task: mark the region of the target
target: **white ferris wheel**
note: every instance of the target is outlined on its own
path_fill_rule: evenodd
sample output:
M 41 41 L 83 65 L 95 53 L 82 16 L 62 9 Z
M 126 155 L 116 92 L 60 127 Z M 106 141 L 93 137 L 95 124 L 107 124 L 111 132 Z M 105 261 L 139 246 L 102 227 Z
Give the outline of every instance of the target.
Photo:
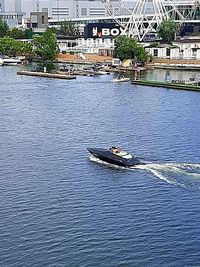
M 156 27 L 164 20 L 172 19 L 181 23 L 191 21 L 200 20 L 200 0 L 142 0 L 136 0 L 130 6 L 130 1 L 126 3 L 126 0 L 102 0 L 109 16 L 112 16 L 115 21 L 123 28 L 126 35 L 136 37 L 140 42 L 149 33 L 156 33 Z

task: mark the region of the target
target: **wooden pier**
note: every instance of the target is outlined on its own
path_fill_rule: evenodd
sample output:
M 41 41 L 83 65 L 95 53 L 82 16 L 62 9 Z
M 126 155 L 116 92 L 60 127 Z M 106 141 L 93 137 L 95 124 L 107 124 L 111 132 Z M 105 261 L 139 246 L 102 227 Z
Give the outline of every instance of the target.
M 17 74 L 19 75 L 32 76 L 41 77 L 50 78 L 65 79 L 69 80 L 74 79 L 76 79 L 76 77 L 77 76 L 68 74 L 52 73 L 39 72 L 27 71 L 18 71 Z
M 136 85 L 147 86 L 163 88 L 163 87 L 166 88 L 175 89 L 191 91 L 196 91 L 200 92 L 200 87 L 196 85 L 192 84 L 176 83 L 156 81 L 150 80 L 133 80 L 131 83 Z

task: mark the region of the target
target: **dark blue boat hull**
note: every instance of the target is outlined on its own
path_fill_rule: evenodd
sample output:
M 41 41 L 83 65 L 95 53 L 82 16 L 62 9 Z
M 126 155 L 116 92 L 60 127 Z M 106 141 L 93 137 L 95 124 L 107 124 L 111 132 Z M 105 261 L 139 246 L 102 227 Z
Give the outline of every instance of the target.
M 115 165 L 121 166 L 124 167 L 132 167 L 136 165 L 140 164 L 140 161 L 135 157 L 133 155 L 131 159 L 126 159 L 119 156 L 115 154 L 113 154 L 110 150 L 98 148 L 87 148 L 88 151 L 94 156 L 105 162 Z

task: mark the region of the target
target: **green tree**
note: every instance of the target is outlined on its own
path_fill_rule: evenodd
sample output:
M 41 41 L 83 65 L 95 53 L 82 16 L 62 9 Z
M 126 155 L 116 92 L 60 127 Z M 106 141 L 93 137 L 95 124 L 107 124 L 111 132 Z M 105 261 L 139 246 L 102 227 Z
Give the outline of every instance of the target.
M 135 61 L 143 64 L 147 62 L 148 58 L 148 54 L 145 49 L 144 47 L 137 43 L 137 41 L 133 38 L 122 35 L 120 36 L 118 36 L 115 40 L 115 49 L 114 53 L 116 57 L 117 57 L 121 60 L 128 59 L 134 59 Z
M 43 61 L 49 61 L 54 60 L 58 51 L 56 34 L 49 28 L 47 28 L 45 32 L 42 36 L 36 35 L 33 36 L 33 41 L 34 51 L 37 56 Z
M 10 37 L 15 39 L 19 39 L 24 37 L 24 34 L 22 30 L 17 28 L 14 28 L 10 29 L 8 33 Z
M 7 35 L 8 33 L 9 28 L 6 22 L 1 19 L 0 20 L 0 37 L 3 37 Z
M 32 44 L 30 43 L 24 43 L 20 41 L 14 39 L 7 36 L 0 38 L 0 53 L 10 56 L 18 56 L 16 55 L 30 56 L 33 54 L 32 49 Z
M 33 33 L 32 28 L 27 28 L 29 29 L 25 29 L 23 32 L 23 38 L 28 39 L 32 39 Z
M 57 32 L 61 35 L 68 36 L 75 36 L 80 35 L 80 33 L 78 27 L 76 27 L 75 23 L 71 21 L 64 21 L 62 22 L 61 22 L 59 31 Z
M 179 24 L 174 21 L 170 20 L 165 20 L 158 26 L 157 31 L 157 33 L 160 38 L 162 38 L 163 42 L 169 44 L 171 44 L 175 39 L 176 34 L 179 34 L 180 32 L 180 28 Z
M 20 42 L 19 51 L 20 55 L 22 55 L 28 57 L 33 57 L 33 47 L 32 43 L 28 42 L 22 43 L 24 42 Z

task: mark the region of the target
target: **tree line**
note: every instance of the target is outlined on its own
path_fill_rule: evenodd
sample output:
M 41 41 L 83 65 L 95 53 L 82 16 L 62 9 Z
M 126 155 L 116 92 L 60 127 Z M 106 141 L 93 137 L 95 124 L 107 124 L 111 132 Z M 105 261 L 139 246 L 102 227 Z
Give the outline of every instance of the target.
M 32 29 L 28 29 L 24 30 L 14 27 L 15 28 L 10 29 L 6 22 L 1 19 L 0 20 L 0 38 L 5 37 L 3 36 L 8 36 L 15 39 L 26 39 L 33 35 L 33 33 Z M 75 23 L 76 22 L 68 21 L 62 21 L 64 22 L 60 22 L 59 29 L 53 28 L 52 27 L 52 31 L 56 34 L 57 37 L 62 36 L 80 36 L 80 32 L 78 28 Z
M 55 34 L 52 29 L 49 28 L 48 27 L 43 35 L 37 35 L 36 33 L 31 41 L 23 41 L 17 40 L 8 36 L 3 36 L 5 37 L 0 38 L 0 53 L 4 55 L 7 55 L 12 57 L 19 56 L 25 56 L 30 59 L 33 58 L 37 58 L 42 60 L 40 61 L 50 61 L 55 59 L 56 55 L 59 51 L 57 44 L 57 39 Z
M 6 23 L 6 22 L 0 19 L 0 54 L 1 54 L 13 57 L 18 56 L 25 56 L 30 59 L 31 58 L 38 58 L 42 61 L 50 61 L 55 59 L 57 53 L 59 52 L 57 44 L 57 36 L 55 32 L 55 29 L 47 28 L 43 35 L 33 34 L 31 40 L 27 40 L 29 35 L 33 31 L 30 29 L 26 29 L 24 32 L 22 29 L 14 28 L 10 29 Z
M 25 56 L 29 58 L 37 57 L 43 61 L 50 61 L 55 59 L 56 55 L 59 51 L 57 44 L 57 38 L 59 35 L 64 36 L 75 36 L 80 35 L 80 33 L 74 22 L 68 21 L 61 22 L 59 30 L 52 28 L 47 28 L 43 35 L 34 34 L 31 29 L 21 30 L 23 29 L 15 28 L 10 29 L 5 21 L 0 19 L 0 53 L 5 54 L 9 56 Z M 30 41 L 28 40 L 31 35 L 32 39 Z M 20 40 L 25 39 L 22 41 Z

